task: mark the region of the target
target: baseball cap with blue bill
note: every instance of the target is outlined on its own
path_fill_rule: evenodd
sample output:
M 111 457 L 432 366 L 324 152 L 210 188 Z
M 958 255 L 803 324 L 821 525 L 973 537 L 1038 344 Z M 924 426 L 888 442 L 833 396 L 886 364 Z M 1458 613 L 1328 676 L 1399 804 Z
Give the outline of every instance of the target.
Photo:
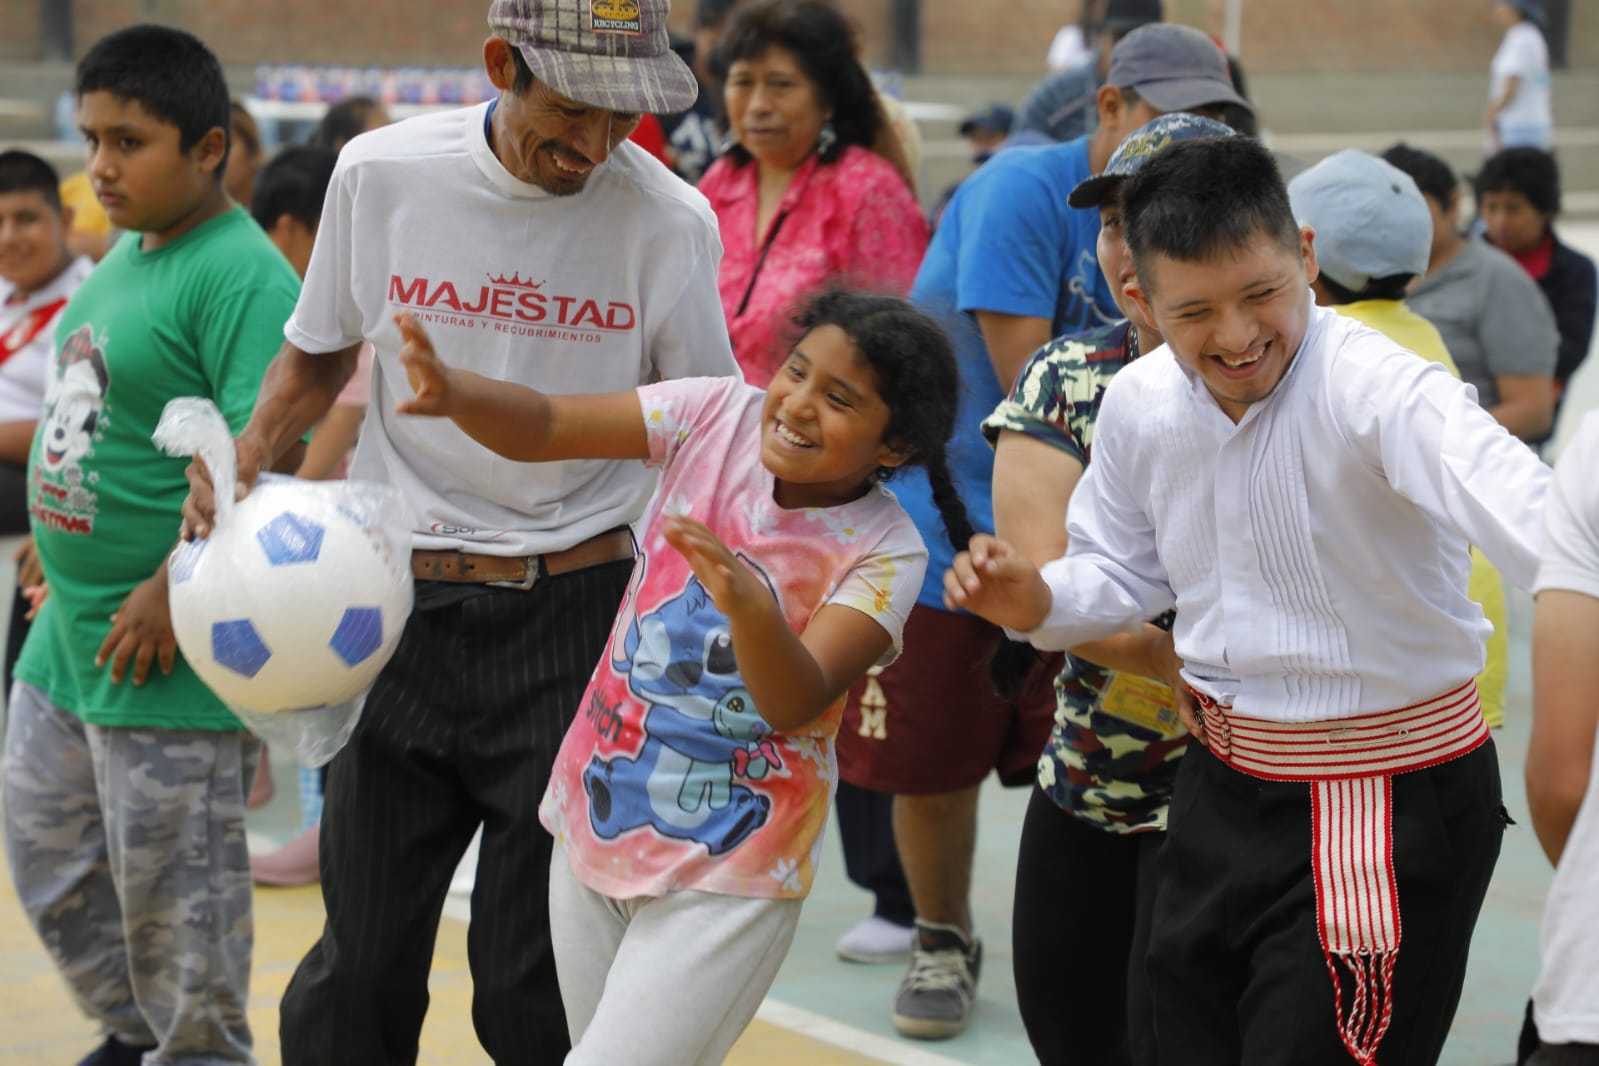
M 1433 232 L 1432 217 L 1425 199 L 1409 175 L 1383 160 L 1355 149 L 1344 149 L 1300 173 L 1287 186 L 1291 207 L 1298 221 L 1315 229 L 1314 247 L 1321 272 L 1349 292 L 1360 293 L 1374 280 L 1402 274 L 1423 274 L 1427 268 Z
M 1103 172 L 1078 184 L 1067 197 L 1072 208 L 1096 208 L 1106 197 L 1108 193 L 1138 171 L 1148 160 L 1173 143 L 1205 137 L 1229 137 L 1235 135 L 1235 131 L 1221 122 L 1186 112 L 1173 112 L 1156 118 L 1127 135 L 1110 158 Z
M 667 25 L 670 0 L 493 0 L 487 17 L 491 32 L 516 46 L 535 78 L 568 99 L 610 111 L 667 114 L 687 110 L 698 96 L 698 82 L 689 68 L 670 48 Z
M 1215 41 L 1194 27 L 1168 23 L 1154 23 L 1139 27 L 1120 40 L 1112 50 L 1106 83 L 1121 89 L 1132 88 L 1157 111 L 1166 113 L 1225 103 L 1237 105 L 1253 113 L 1252 106 L 1234 88 L 1225 53 Z

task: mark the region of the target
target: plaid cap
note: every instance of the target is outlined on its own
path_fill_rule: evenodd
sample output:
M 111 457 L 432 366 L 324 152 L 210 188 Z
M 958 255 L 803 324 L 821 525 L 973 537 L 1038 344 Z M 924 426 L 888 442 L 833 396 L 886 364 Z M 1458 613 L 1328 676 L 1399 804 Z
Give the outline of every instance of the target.
M 670 0 L 493 0 L 488 15 L 490 30 L 516 47 L 537 79 L 571 100 L 610 111 L 667 114 L 689 109 L 698 95 L 698 82 L 688 67 L 670 48 L 667 26 Z
M 1204 137 L 1228 137 L 1236 135 L 1234 130 L 1220 122 L 1186 112 L 1173 112 L 1159 117 L 1133 131 L 1120 144 L 1109 160 L 1103 172 L 1078 184 L 1068 196 L 1068 204 L 1074 208 L 1098 207 L 1109 191 L 1139 170 L 1148 160 L 1173 143 Z

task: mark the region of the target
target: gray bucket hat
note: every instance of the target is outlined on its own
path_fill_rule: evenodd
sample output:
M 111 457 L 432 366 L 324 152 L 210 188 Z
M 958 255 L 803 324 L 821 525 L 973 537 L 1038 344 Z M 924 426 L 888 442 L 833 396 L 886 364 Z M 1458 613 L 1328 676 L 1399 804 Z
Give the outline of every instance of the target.
M 568 99 L 611 111 L 668 114 L 688 109 L 698 96 L 698 83 L 690 69 L 670 48 L 667 26 L 669 0 L 493 0 L 488 15 L 490 30 L 517 48 L 535 77 Z

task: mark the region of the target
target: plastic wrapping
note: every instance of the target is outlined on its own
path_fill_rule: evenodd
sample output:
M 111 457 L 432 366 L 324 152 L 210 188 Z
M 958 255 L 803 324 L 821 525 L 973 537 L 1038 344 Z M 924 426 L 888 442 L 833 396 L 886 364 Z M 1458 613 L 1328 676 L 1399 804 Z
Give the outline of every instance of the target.
M 212 475 L 218 505 L 209 537 L 181 544 L 168 561 L 168 584 L 173 626 L 181 651 L 199 676 L 250 730 L 309 765 L 322 766 L 344 745 L 358 720 L 367 691 L 397 646 L 414 599 L 409 559 L 412 518 L 404 498 L 392 487 L 359 481 L 312 482 L 266 474 L 244 500 L 234 501 L 236 457 L 228 426 L 210 400 L 183 398 L 169 402 L 154 436 L 155 443 L 171 455 L 200 455 Z

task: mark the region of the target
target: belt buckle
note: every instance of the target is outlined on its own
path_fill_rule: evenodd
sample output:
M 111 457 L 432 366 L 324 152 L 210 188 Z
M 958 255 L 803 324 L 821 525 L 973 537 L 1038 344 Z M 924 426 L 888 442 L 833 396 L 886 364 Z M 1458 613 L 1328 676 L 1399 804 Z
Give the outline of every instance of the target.
M 527 591 L 533 588 L 540 575 L 542 567 L 542 556 L 535 555 L 524 557 L 525 569 L 524 577 L 518 581 L 502 581 L 486 583 L 491 587 L 505 588 L 522 591 Z

